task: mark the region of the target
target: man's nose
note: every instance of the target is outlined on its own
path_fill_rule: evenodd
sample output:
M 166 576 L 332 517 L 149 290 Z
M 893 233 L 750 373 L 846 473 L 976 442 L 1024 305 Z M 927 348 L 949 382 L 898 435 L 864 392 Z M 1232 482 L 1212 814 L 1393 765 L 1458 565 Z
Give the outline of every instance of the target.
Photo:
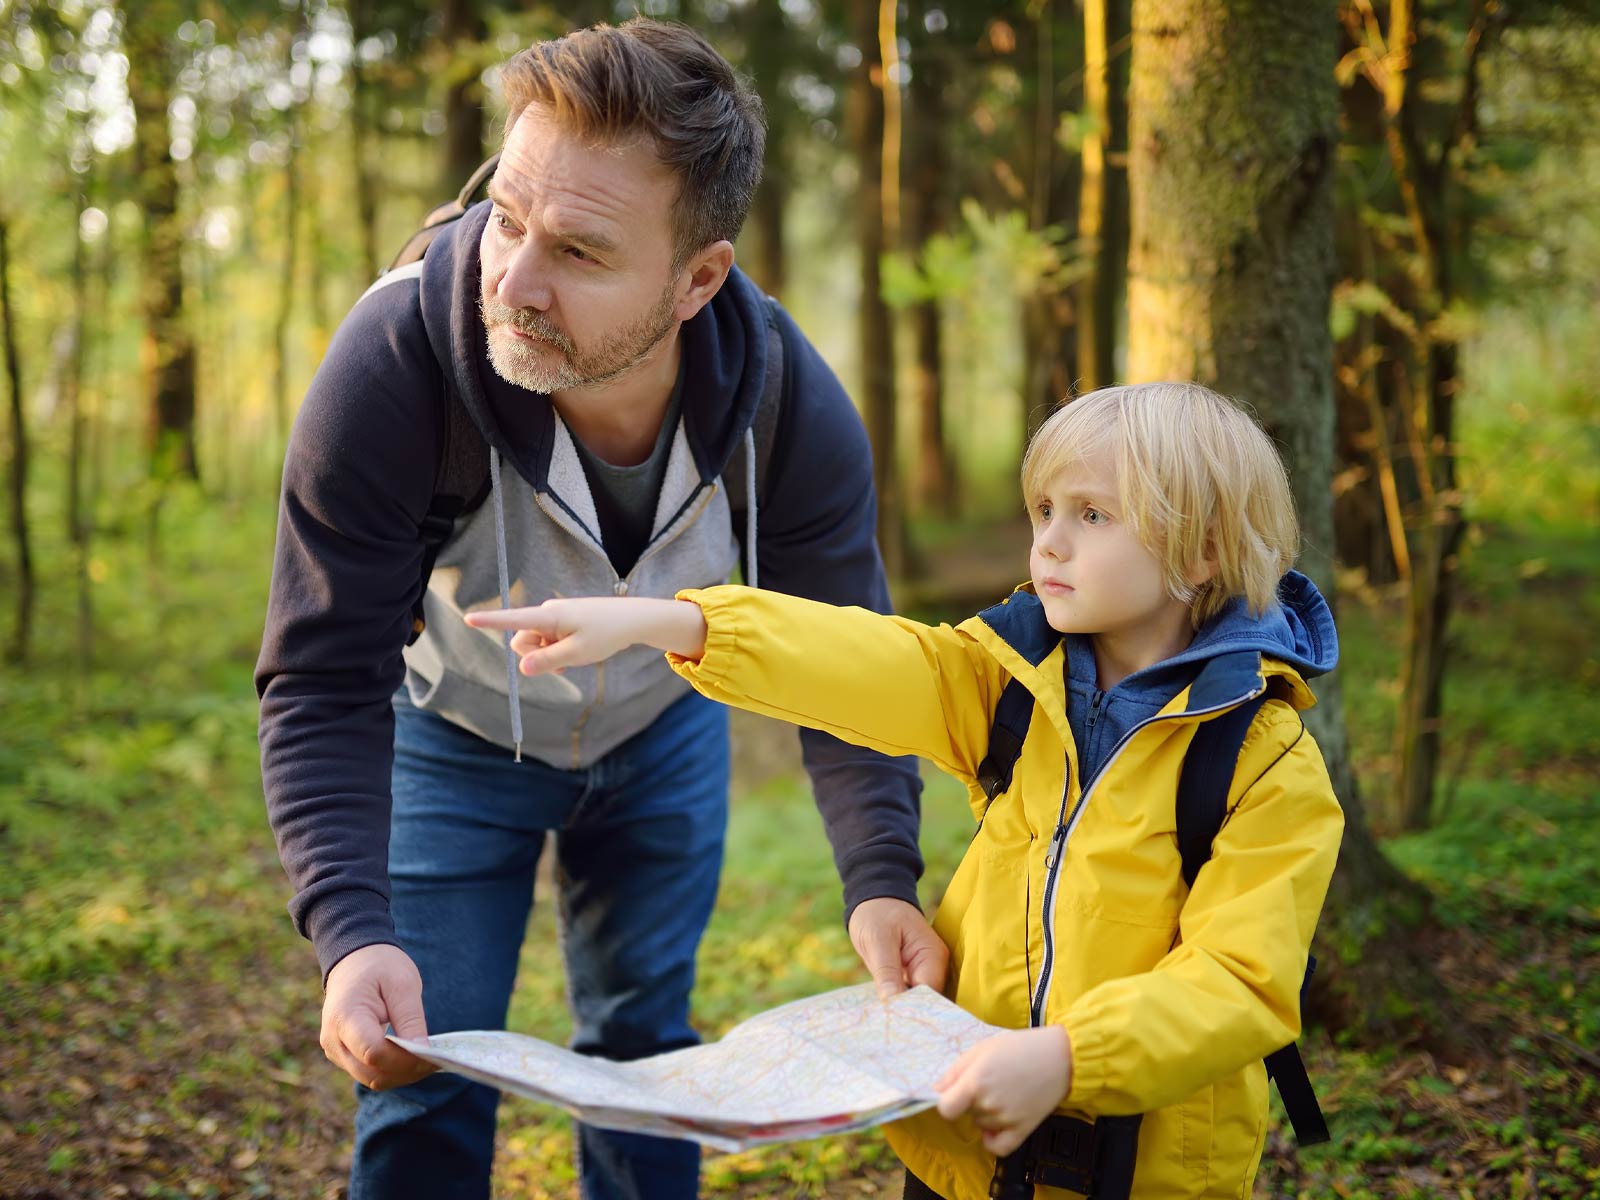
M 528 244 L 520 246 L 513 252 L 497 287 L 497 298 L 504 304 L 516 309 L 531 308 L 543 311 L 551 307 L 552 293 L 543 248 L 533 239 L 528 239 Z

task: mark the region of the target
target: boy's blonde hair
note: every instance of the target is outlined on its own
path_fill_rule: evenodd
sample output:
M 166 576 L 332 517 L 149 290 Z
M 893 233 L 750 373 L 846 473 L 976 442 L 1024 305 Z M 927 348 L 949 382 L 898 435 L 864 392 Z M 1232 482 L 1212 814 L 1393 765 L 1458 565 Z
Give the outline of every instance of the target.
M 1103 388 L 1069 401 L 1049 417 L 1030 442 L 1022 463 L 1022 490 L 1031 515 L 1058 471 L 1107 454 L 1115 471 L 1123 513 L 1137 538 L 1162 564 L 1169 594 L 1188 603 L 1196 629 L 1234 597 L 1243 596 L 1253 614 L 1263 614 L 1275 601 L 1277 585 L 1299 550 L 1299 530 L 1287 473 L 1271 440 L 1248 413 L 1235 403 L 1196 383 L 1165 382 Z M 1189 581 L 1209 558 L 1216 562 L 1212 579 L 1198 586 Z

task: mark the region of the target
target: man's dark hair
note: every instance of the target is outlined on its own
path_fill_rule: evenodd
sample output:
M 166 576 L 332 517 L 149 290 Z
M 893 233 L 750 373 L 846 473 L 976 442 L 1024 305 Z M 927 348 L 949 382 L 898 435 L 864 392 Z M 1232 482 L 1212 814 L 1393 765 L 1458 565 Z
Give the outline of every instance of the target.
M 676 264 L 712 242 L 736 238 L 760 181 L 765 137 L 765 113 L 759 96 L 701 34 L 681 24 L 637 17 L 620 26 L 601 24 L 534 45 L 513 57 L 501 71 L 502 87 L 508 108 L 504 138 L 530 103 L 548 107 L 557 121 L 579 136 L 612 145 L 640 135 L 649 136 L 661 161 L 676 173 L 681 185 L 671 213 Z

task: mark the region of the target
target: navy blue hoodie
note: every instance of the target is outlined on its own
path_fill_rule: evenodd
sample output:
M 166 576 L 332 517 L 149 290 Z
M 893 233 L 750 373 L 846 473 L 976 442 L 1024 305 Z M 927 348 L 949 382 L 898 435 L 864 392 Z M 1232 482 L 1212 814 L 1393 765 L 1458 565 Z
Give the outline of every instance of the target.
M 516 471 L 507 480 L 567 521 L 569 513 L 551 484 L 566 433 L 547 397 L 513 387 L 492 373 L 480 314 L 478 243 L 490 206 L 475 207 L 430 247 L 419 278 L 380 288 L 356 304 L 337 332 L 300 409 L 286 458 L 272 586 L 257 672 L 263 779 L 269 819 L 295 894 L 289 905 L 297 927 L 314 942 L 324 975 L 340 958 L 363 945 L 397 941 L 389 911 L 387 856 L 393 740 L 392 696 L 407 674 L 403 653 L 421 580 L 421 524 L 437 484 L 447 382 L 499 458 Z M 772 454 L 760 491 L 757 557 L 761 586 L 820 600 L 889 611 L 887 587 L 874 538 L 875 511 L 870 450 L 861 421 L 835 376 L 781 310 L 786 382 Z M 844 886 L 846 911 L 864 899 L 889 895 L 916 904 L 920 785 L 913 760 L 889 758 L 802 730 L 802 750 Z M 736 269 L 711 303 L 680 328 L 685 382 L 680 437 L 695 485 L 710 495 L 752 423 L 766 372 L 766 298 Z M 533 575 L 541 564 L 521 561 L 512 568 Z M 583 540 L 583 524 L 562 524 Z

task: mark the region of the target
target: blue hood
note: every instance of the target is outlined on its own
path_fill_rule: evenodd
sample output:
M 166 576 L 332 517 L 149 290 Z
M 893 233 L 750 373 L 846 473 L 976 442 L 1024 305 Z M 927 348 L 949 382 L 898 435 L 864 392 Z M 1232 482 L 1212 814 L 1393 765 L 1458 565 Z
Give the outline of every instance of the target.
M 1258 687 L 1259 656 L 1265 655 L 1289 663 L 1305 680 L 1327 673 L 1337 664 L 1338 641 L 1330 608 L 1310 578 L 1291 570 L 1280 581 L 1276 605 L 1261 616 L 1251 616 L 1242 597 L 1232 600 L 1197 632 L 1189 647 L 1175 656 L 1132 674 L 1107 691 L 1099 690 L 1092 646 L 1087 636 L 1066 636 L 1068 719 L 1078 748 L 1080 768 L 1085 785 L 1094 778 L 1117 743 L 1135 725 L 1155 715 L 1179 692 L 1192 685 L 1188 708 L 1205 709 L 1232 702 Z
M 1198 631 L 1188 649 L 1138 675 L 1208 660 L 1223 654 L 1241 651 L 1257 651 L 1290 664 L 1307 680 L 1331 671 L 1338 661 L 1338 640 L 1330 608 L 1312 581 L 1297 571 L 1288 571 L 1279 583 L 1277 604 L 1260 617 L 1251 615 L 1243 598 L 1233 599 Z

